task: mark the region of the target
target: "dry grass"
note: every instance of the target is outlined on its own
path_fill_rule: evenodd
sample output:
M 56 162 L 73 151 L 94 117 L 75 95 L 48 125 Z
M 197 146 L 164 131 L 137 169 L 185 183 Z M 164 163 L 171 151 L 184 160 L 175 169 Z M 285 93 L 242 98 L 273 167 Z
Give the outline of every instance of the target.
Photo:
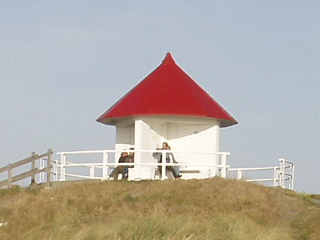
M 111 182 L 76 182 L 61 184 L 50 189 L 24 189 L 0 190 L 0 223 L 8 223 L 0 227 L 0 239 L 69 239 L 84 240 L 101 239 L 170 239 L 174 240 L 189 239 L 226 239 L 239 240 L 255 239 L 259 240 L 294 239 L 320 239 L 320 231 L 318 227 L 320 220 L 320 207 L 316 196 L 298 194 L 294 192 L 277 188 L 269 188 L 240 181 L 215 178 L 206 180 L 173 181 Z

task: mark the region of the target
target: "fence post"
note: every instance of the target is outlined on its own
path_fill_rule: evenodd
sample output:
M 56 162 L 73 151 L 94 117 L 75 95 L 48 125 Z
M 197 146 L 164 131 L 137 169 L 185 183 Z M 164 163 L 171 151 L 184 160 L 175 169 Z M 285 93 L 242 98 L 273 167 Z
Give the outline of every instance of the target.
M 8 180 L 7 184 L 7 188 L 10 189 L 12 184 L 12 166 L 11 162 L 8 166 L 8 177 L 7 182 Z
M 90 178 L 93 179 L 94 179 L 95 167 L 96 166 L 90 166 Z
M 238 169 L 237 174 L 237 178 L 238 180 L 242 179 L 243 173 L 242 175 L 242 170 L 240 169 Z
M 39 160 L 40 162 L 39 169 L 43 169 L 45 166 L 44 160 L 45 162 L 44 158 L 40 158 Z M 39 175 L 39 182 L 40 184 L 44 182 L 44 172 L 41 172 Z
M 275 188 L 277 185 L 277 181 L 279 181 L 279 178 L 278 180 L 279 176 L 277 169 L 279 167 L 275 166 L 274 169 L 273 185 Z
M 32 171 L 35 170 L 35 166 L 36 154 L 35 152 L 32 152 L 31 168 Z M 32 185 L 36 184 L 35 178 L 35 174 L 31 175 L 31 181 L 30 185 Z
M 162 157 L 161 172 L 161 180 L 165 180 L 166 178 L 166 164 L 165 166 L 166 160 L 166 151 L 163 151 L 162 153 Z
M 65 181 L 65 163 L 66 157 L 64 153 L 61 153 L 60 166 L 60 181 Z
M 280 174 L 279 172 L 280 176 L 279 181 L 280 181 L 280 185 L 283 189 L 284 187 L 284 181 L 285 177 L 284 173 L 285 169 L 284 166 L 285 164 L 284 159 L 279 159 L 280 163 Z
M 50 187 L 51 185 L 51 167 L 52 157 L 52 153 L 53 153 L 51 149 L 48 149 L 47 152 L 47 161 L 46 176 L 47 176 L 46 183 L 46 187 Z
M 105 150 L 103 153 L 103 171 L 102 169 L 103 173 L 102 176 L 102 180 L 106 180 L 108 177 L 108 165 L 107 167 L 108 159 L 108 154 Z
M 221 163 L 222 167 L 221 172 L 221 176 L 222 178 L 226 178 L 226 172 L 227 168 L 226 163 L 226 155 L 224 152 L 221 157 Z

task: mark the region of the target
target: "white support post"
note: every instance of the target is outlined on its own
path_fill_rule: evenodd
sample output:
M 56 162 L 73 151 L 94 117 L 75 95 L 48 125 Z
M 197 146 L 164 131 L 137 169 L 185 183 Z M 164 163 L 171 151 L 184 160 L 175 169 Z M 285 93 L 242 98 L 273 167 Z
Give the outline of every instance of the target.
M 221 172 L 221 176 L 222 178 L 226 178 L 226 172 L 227 168 L 226 161 L 226 155 L 224 152 L 221 157 L 221 163 L 222 167 Z
M 216 169 L 217 162 L 217 158 L 218 160 L 220 156 L 216 154 L 214 154 L 213 157 L 213 166 L 215 166 L 211 168 L 211 170 L 210 177 L 214 177 L 217 176 L 217 167 Z
M 91 166 L 90 169 L 90 178 L 93 179 L 94 179 L 95 171 L 95 166 Z
M 46 187 L 50 187 L 51 185 L 51 175 L 52 159 L 52 153 L 53 153 L 51 149 L 48 149 L 47 152 L 47 162 L 46 177 Z
M 284 169 L 285 165 L 284 167 L 285 164 L 284 159 L 279 159 L 280 163 L 280 174 L 279 172 L 280 176 L 279 183 L 282 188 L 286 187 L 284 185 L 285 174 L 284 176 L 284 171 L 285 167 Z
M 60 166 L 60 181 L 65 181 L 65 171 L 66 155 L 63 153 L 61 153 Z
M 241 169 L 238 169 L 237 174 L 237 178 L 238 180 L 242 179 L 243 175 L 243 173 Z
M 212 151 L 216 153 L 217 154 L 213 154 L 213 163 L 214 167 L 212 169 L 212 173 L 211 177 L 217 176 L 218 175 L 220 171 L 218 170 L 220 169 L 215 166 L 221 164 L 221 155 L 219 154 L 220 150 L 220 128 L 218 124 L 212 127 L 212 129 L 213 132 L 211 133 L 213 138 L 211 141 L 212 143 L 211 147 Z
M 108 154 L 105 150 L 103 153 L 103 167 L 102 180 L 104 180 L 108 179 L 108 164 L 107 166 L 108 162 Z
M 163 151 L 162 154 L 162 159 L 161 168 L 162 170 L 161 173 L 162 171 L 161 176 L 161 180 L 165 180 L 167 178 L 166 175 L 166 151 Z
M 277 165 L 276 167 L 275 165 L 274 170 L 273 185 L 275 188 L 277 185 L 277 181 L 279 181 L 279 176 L 277 168 L 278 169 Z

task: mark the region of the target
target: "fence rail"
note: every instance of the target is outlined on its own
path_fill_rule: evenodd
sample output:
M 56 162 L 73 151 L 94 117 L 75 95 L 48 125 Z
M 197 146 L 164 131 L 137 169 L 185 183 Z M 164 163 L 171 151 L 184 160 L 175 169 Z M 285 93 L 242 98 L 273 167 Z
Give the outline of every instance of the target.
M 163 161 L 159 164 L 153 157 L 153 161 L 143 162 L 137 162 L 129 164 L 128 163 L 120 164 L 115 161 L 114 154 L 119 154 L 124 150 L 91 150 L 89 151 L 59 152 L 56 154 L 60 155 L 60 160 L 54 161 L 54 169 L 53 173 L 55 181 L 65 181 L 67 177 L 71 178 L 96 179 L 106 180 L 109 179 L 109 174 L 113 167 L 124 165 L 131 165 L 134 167 L 151 167 L 151 169 L 157 168 L 164 172 L 167 166 L 171 166 L 183 168 L 188 168 L 188 171 L 182 170 L 183 174 L 191 176 L 193 172 L 189 168 L 197 169 L 208 169 L 218 174 L 222 177 L 226 177 L 227 168 L 230 167 L 226 162 L 227 156 L 231 153 L 225 152 L 220 152 L 216 153 L 208 152 L 183 152 L 167 150 L 156 150 L 163 154 L 162 157 L 164 160 L 167 153 L 172 153 L 176 156 L 180 154 L 192 154 L 200 156 L 211 156 L 212 158 L 217 157 L 217 161 L 213 163 L 201 164 L 187 163 L 182 162 L 178 163 L 167 163 Z M 86 160 L 92 159 L 92 155 L 96 155 L 100 155 L 99 162 L 73 162 L 69 159 L 76 155 L 78 157 L 85 156 Z M 70 173 L 69 169 L 80 167 L 89 169 L 89 174 Z M 150 154 L 150 157 L 155 150 L 129 150 L 126 152 L 131 152 L 143 154 Z M 162 181 L 168 177 L 164 174 L 161 177 Z M 98 169 L 102 172 L 99 177 L 96 171 Z M 140 180 L 140 178 L 136 176 L 135 180 Z M 155 179 L 151 177 L 147 179 Z
M 275 186 L 279 186 L 290 189 L 293 189 L 294 174 L 294 163 L 284 159 L 279 159 L 281 165 L 272 167 L 240 168 L 231 168 L 227 163 L 228 152 L 208 153 L 182 152 L 162 150 L 163 157 L 161 158 L 165 159 L 165 154 L 169 152 L 176 154 L 192 154 L 211 155 L 218 156 L 218 161 L 206 164 L 184 163 L 167 163 L 163 160 L 162 163 L 153 162 L 145 163 L 137 162 L 129 164 L 127 163 L 118 163 L 115 161 L 110 161 L 110 155 L 114 156 L 115 153 L 121 152 L 117 150 L 99 150 L 95 151 L 85 151 L 63 152 L 58 153 L 60 156 L 60 160 L 54 161 L 54 170 L 53 172 L 55 181 L 65 181 L 67 177 L 70 179 L 95 179 L 106 180 L 110 178 L 108 174 L 113 167 L 124 165 L 130 165 L 136 167 L 157 167 L 164 172 L 167 166 L 180 167 L 180 171 L 183 177 L 189 174 L 196 174 L 202 171 L 209 171 L 213 169 L 215 170 L 215 176 L 219 176 L 223 178 L 230 178 L 233 171 L 237 173 L 236 179 L 243 179 L 249 182 L 257 182 L 266 183 L 271 182 Z M 100 162 L 74 162 L 69 159 L 73 156 L 87 156 L 86 159 L 91 159 L 90 154 L 100 154 Z M 243 178 L 243 172 L 268 172 L 272 173 L 270 177 L 262 178 Z M 73 173 L 69 172 L 69 170 L 79 168 L 89 169 L 88 173 L 80 174 L 79 172 Z M 155 150 L 132 150 L 136 152 L 152 153 Z M 159 179 L 163 180 L 167 178 L 164 173 Z M 98 169 L 100 171 L 100 175 L 96 173 Z
M 35 176 L 39 174 L 39 182 L 44 183 L 48 186 L 51 186 L 51 176 L 54 181 L 63 181 L 75 179 L 91 179 L 106 180 L 110 179 L 109 174 L 112 169 L 118 166 L 126 166 L 130 165 L 134 167 L 129 169 L 129 175 L 131 170 L 139 170 L 140 174 L 144 171 L 153 171 L 157 169 L 164 173 L 168 166 L 176 167 L 180 168 L 180 172 L 184 179 L 198 178 L 206 178 L 215 176 L 219 176 L 223 178 L 232 177 L 232 172 L 236 172 L 236 178 L 251 182 L 271 183 L 275 186 L 279 186 L 284 188 L 293 189 L 294 177 L 294 164 L 284 158 L 279 159 L 280 165 L 271 167 L 237 168 L 231 168 L 227 163 L 227 157 L 230 153 L 226 152 L 210 153 L 181 152 L 164 150 L 159 150 L 162 154 L 164 160 L 167 153 L 180 154 L 198 154 L 197 156 L 211 155 L 215 161 L 206 163 L 196 164 L 192 162 L 167 163 L 165 160 L 160 163 L 153 162 L 118 163 L 115 159 L 116 154 L 120 154 L 119 150 L 76 151 L 72 152 L 59 152 L 60 160 L 52 160 L 52 152 L 49 148 L 46 153 L 40 155 L 33 153 L 27 158 L 0 168 L 0 174 L 6 172 L 8 177 L 0 182 L 0 187 L 7 186 L 9 189 L 13 183 L 31 177 L 31 184 L 35 183 Z M 260 173 L 265 172 L 269 173 L 270 177 L 260 178 L 249 178 L 244 176 L 244 172 L 256 172 Z M 15 175 L 12 174 L 14 169 L 29 163 L 31 163 L 31 169 Z M 163 180 L 167 178 L 166 174 L 161 174 L 158 178 L 154 175 L 149 179 L 158 179 Z M 155 150 L 132 150 L 133 152 L 148 153 L 153 153 Z M 88 161 L 89 159 L 93 161 L 92 154 L 99 156 L 99 161 L 95 162 Z M 129 178 L 129 180 L 139 180 L 144 178 L 137 177 Z M 80 156 L 85 156 L 84 162 L 78 161 Z M 77 162 L 69 160 L 73 155 Z M 36 160 L 40 160 L 37 168 L 36 166 Z M 72 168 L 75 171 L 71 173 Z M 88 174 L 86 169 L 90 170 Z M 206 176 L 202 173 L 208 174 Z
M 35 177 L 37 174 L 46 173 L 46 185 L 50 187 L 51 177 L 51 171 L 52 153 L 53 153 L 51 149 L 48 149 L 47 152 L 40 155 L 36 154 L 37 153 L 32 153 L 31 156 L 24 159 L 8 165 L 4 167 L 0 168 L 0 173 L 7 172 L 7 178 L 1 181 L 0 182 L 0 187 L 8 186 L 7 187 L 7 188 L 11 188 L 12 184 L 15 182 L 31 177 L 31 184 L 35 184 Z M 31 163 L 31 169 L 16 175 L 12 174 L 14 169 L 24 165 L 28 164 Z M 41 161 L 40 166 L 39 168 L 36 167 L 36 163 L 37 159 Z M 47 162 L 46 167 L 43 163 L 43 160 Z
M 283 188 L 287 188 L 293 190 L 294 180 L 294 164 L 291 162 L 285 159 L 282 158 L 278 160 L 280 164 L 281 165 L 272 167 L 250 168 L 229 168 L 228 171 L 230 172 L 234 171 L 237 172 L 237 179 L 243 179 L 249 182 L 269 182 L 273 183 L 273 186 L 279 186 Z M 263 171 L 267 171 L 271 172 L 271 175 L 273 172 L 273 177 L 265 178 L 259 178 L 247 179 L 243 177 L 243 172 L 252 172 L 255 171 L 259 171 L 259 172 Z

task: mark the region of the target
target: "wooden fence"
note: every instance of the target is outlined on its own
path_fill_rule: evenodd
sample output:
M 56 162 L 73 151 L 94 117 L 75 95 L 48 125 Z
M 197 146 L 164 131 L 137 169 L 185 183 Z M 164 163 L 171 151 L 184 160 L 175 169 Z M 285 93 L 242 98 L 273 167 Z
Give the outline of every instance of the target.
M 48 149 L 46 153 L 39 155 L 35 153 L 32 153 L 31 156 L 17 162 L 8 165 L 4 167 L 0 168 L 0 173 L 6 172 L 7 170 L 7 179 L 0 181 L 0 187 L 7 186 L 7 188 L 11 188 L 12 184 L 12 183 L 31 177 L 31 184 L 35 184 L 35 176 L 40 173 L 45 172 L 46 172 L 46 186 L 50 186 L 51 178 L 51 169 L 52 153 L 53 153 L 51 149 Z M 31 163 L 31 169 L 14 176 L 13 173 L 13 169 L 29 163 Z M 39 159 L 44 159 L 48 162 L 47 163 L 46 167 L 42 167 L 36 168 L 36 160 L 41 160 Z

